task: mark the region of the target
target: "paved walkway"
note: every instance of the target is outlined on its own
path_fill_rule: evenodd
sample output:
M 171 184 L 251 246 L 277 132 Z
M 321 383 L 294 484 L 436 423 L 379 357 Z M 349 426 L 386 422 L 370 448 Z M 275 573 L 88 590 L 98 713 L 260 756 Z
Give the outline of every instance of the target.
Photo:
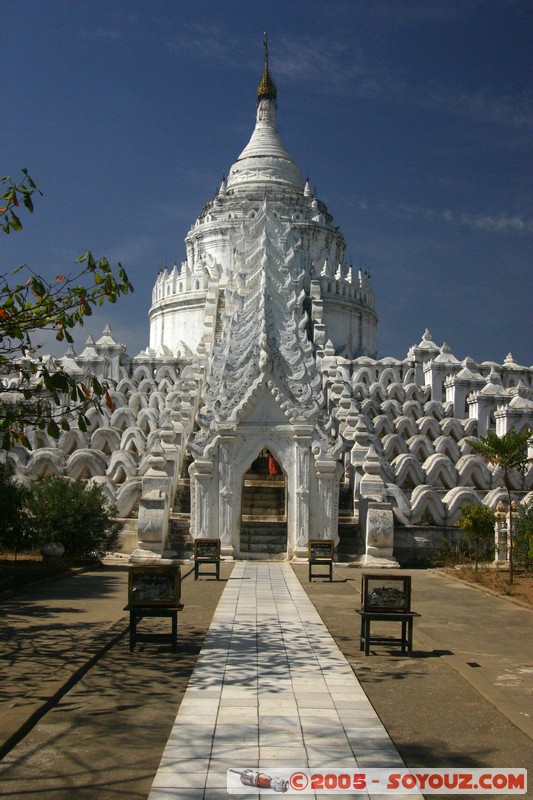
M 180 616 L 179 651 L 173 654 L 168 643 L 144 641 L 130 654 L 126 632 L 127 564 L 121 563 L 30 587 L 0 605 L 0 748 L 10 752 L 0 761 L 0 796 L 15 800 L 36 796 L 45 800 L 114 800 L 118 797 L 146 800 L 157 772 L 156 787 L 174 778 L 162 775 L 197 771 L 200 780 L 185 791 L 159 789 L 159 798 L 203 797 L 202 785 L 220 780 L 213 771 L 219 765 L 224 779 L 227 766 L 269 768 L 286 762 L 266 747 L 279 747 L 284 757 L 288 738 L 305 747 L 306 761 L 317 753 L 316 742 L 330 765 L 342 746 L 362 766 L 370 766 L 363 756 L 380 755 L 379 742 L 391 747 L 382 728 L 372 737 L 374 716 L 352 675 L 356 674 L 404 761 L 411 767 L 526 767 L 533 765 L 533 611 L 431 571 L 413 570 L 413 607 L 423 615 L 415 624 L 413 657 L 379 647 L 368 659 L 359 651 L 355 610 L 359 605 L 360 570 L 334 565 L 334 581 L 307 581 L 307 565 L 222 563 L 221 582 L 206 578 L 195 582 L 186 566 L 182 568 L 184 612 Z M 194 738 L 189 727 L 182 749 L 180 725 L 190 717 L 206 736 Z M 176 713 L 186 693 L 187 703 L 200 697 L 215 704 L 206 708 L 184 706 L 176 722 Z M 308 596 L 349 663 L 349 671 L 308 601 Z M 209 628 L 211 635 L 187 694 L 189 679 Z M 249 761 L 239 754 L 243 736 L 258 755 Z M 350 723 L 367 715 L 369 722 L 359 740 Z M 313 685 L 313 702 L 310 708 L 307 681 L 318 680 L 324 699 Z M 234 735 L 224 764 L 228 739 L 211 740 L 218 726 L 219 734 Z M 341 670 L 340 683 L 332 683 L 332 663 Z M 228 797 L 220 792 L 210 786 L 206 798 Z M 236 708 L 242 725 L 226 721 Z M 176 726 L 160 766 L 161 757 L 175 722 Z M 212 627 L 211 622 L 224 589 L 223 599 Z M 9 739 L 25 737 L 10 750 Z M 329 726 L 335 715 L 339 720 L 333 732 Z M 168 630 L 168 621 L 161 620 L 161 630 Z M 241 687 L 240 666 L 246 679 Z M 342 704 L 335 687 L 341 687 Z
M 177 716 L 148 800 L 182 800 L 227 798 L 227 768 L 258 768 L 267 773 L 278 767 L 301 768 L 400 768 L 404 766 L 393 744 L 345 659 L 321 620 L 290 566 L 282 563 L 239 562 L 235 566 L 215 613 L 210 629 Z M 301 797 L 320 798 L 320 794 L 308 793 Z M 252 789 L 247 798 L 260 797 Z

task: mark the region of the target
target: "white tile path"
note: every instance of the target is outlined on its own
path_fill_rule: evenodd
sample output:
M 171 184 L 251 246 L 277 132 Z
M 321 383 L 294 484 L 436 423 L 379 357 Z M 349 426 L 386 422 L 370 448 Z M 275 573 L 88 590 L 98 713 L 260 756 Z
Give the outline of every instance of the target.
M 183 800 L 228 798 L 226 779 L 228 768 L 250 768 L 268 772 L 270 767 L 311 768 L 403 768 L 404 764 L 346 660 L 332 638 L 289 565 L 281 562 L 237 562 L 225 587 L 167 743 L 148 800 Z M 308 798 L 333 797 L 311 793 L 297 796 Z M 252 788 L 249 793 L 238 797 L 260 798 Z

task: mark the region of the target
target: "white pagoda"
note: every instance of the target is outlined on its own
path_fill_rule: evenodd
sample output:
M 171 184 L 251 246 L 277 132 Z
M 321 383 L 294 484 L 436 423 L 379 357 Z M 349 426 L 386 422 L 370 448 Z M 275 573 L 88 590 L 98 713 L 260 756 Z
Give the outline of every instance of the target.
M 510 353 L 503 364 L 456 359 L 447 345 L 436 346 L 428 330 L 403 360 L 376 356 L 377 315 L 370 277 L 345 262 L 345 241 L 327 208 L 314 194 L 284 146 L 276 127 L 276 92 L 265 51 L 264 69 L 258 89 L 256 121 L 252 136 L 213 198 L 205 205 L 186 237 L 186 260 L 157 276 L 150 311 L 150 346 L 131 360 L 108 328 L 77 357 L 71 350 L 62 361 L 69 370 L 90 370 L 108 382 L 116 410 L 93 410 L 89 431 L 70 430 L 55 443 L 42 431 L 33 432 L 33 451 L 17 448 L 8 454 L 19 475 L 29 479 L 49 473 L 93 480 L 104 485 L 126 523 L 122 547 L 135 559 L 188 556 L 195 538 L 219 538 L 223 555 L 238 558 L 306 558 L 309 539 L 333 539 L 339 557 L 378 567 L 410 563 L 440 544 L 443 534 L 452 537 L 460 506 L 469 501 L 496 507 L 506 496 L 501 475 L 471 452 L 470 437 L 533 426 L 533 368 L 517 365 Z M 533 472 L 514 476 L 516 500 L 532 499 Z

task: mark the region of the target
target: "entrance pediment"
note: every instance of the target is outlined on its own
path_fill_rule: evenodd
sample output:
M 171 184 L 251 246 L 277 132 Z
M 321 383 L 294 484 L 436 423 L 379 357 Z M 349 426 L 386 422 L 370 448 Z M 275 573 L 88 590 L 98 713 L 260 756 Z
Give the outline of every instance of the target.
M 288 424 L 288 418 L 279 404 L 267 387 L 264 387 L 257 395 L 247 408 L 242 412 L 239 419 L 241 423 L 268 425 Z

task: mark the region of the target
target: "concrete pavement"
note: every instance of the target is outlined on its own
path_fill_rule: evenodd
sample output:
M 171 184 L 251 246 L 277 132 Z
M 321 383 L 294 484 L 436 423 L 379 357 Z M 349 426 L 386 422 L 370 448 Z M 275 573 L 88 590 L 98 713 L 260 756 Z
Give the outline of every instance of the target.
M 124 563 L 40 585 L 0 605 L 0 666 L 2 670 L 0 736 L 3 743 L 25 724 L 30 731 L 0 764 L 0 796 L 26 800 L 35 790 L 43 800 L 70 800 L 74 789 L 79 800 L 110 800 L 119 796 L 145 800 L 224 583 L 208 580 L 183 580 L 185 611 L 180 617 L 180 650 L 174 655 L 166 644 L 142 644 L 132 657 L 128 650 L 125 613 L 127 569 Z M 294 566 L 304 588 L 353 669 L 407 766 L 533 766 L 533 743 L 531 733 L 532 611 L 430 572 L 413 571 L 413 608 L 424 615 L 415 624 L 415 654 L 410 658 L 381 649 L 367 658 L 359 652 L 354 611 L 359 604 L 360 571 L 336 565 L 333 582 L 307 582 L 307 566 Z M 31 729 L 31 716 L 50 709 Z M 223 577 L 228 578 L 232 565 L 223 564 Z
M 460 581 L 438 570 L 389 570 L 386 574 L 408 574 L 412 576 L 412 609 L 422 614 L 414 626 L 415 657 L 426 657 L 433 652 L 471 684 L 493 705 L 528 736 L 533 740 L 533 608 Z M 307 584 L 306 569 L 296 565 L 295 570 L 306 589 L 312 593 L 312 600 L 328 614 L 324 619 L 330 629 L 343 624 L 340 608 L 338 614 L 324 602 L 329 593 L 332 606 L 338 606 L 338 598 L 341 591 L 339 582 L 345 581 L 350 590 L 356 593 L 355 609 L 360 603 L 360 571 L 335 565 L 336 584 L 329 589 L 327 583 Z M 351 644 L 347 654 L 359 657 L 351 615 L 344 623 L 344 635 Z M 387 649 L 375 647 L 373 651 L 383 657 Z M 368 659 L 360 661 L 363 668 Z
M 16 740 L 89 668 L 95 659 L 124 634 L 125 629 L 123 609 L 127 595 L 127 564 L 115 564 L 105 568 L 100 567 L 34 585 L 3 601 L 0 605 L 0 756 L 5 754 Z

